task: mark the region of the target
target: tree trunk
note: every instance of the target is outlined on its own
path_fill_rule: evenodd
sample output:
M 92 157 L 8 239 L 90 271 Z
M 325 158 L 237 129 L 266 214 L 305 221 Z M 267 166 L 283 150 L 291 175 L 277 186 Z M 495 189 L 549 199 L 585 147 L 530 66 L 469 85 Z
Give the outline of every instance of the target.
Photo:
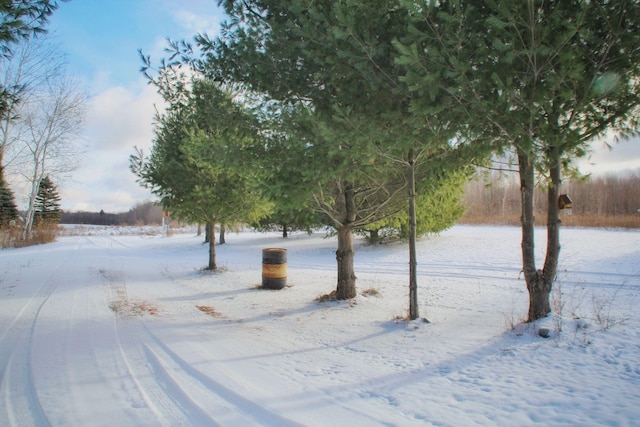
M 211 240 L 211 236 L 213 228 L 213 224 L 207 222 L 205 225 L 205 231 L 204 242 L 207 243 Z
M 559 207 L 558 203 L 561 180 L 561 175 L 560 152 L 558 147 L 554 146 L 548 151 L 549 171 L 550 181 L 548 187 L 547 224 L 547 247 L 544 265 L 536 300 L 530 302 L 529 317 L 530 321 L 536 320 L 549 314 L 551 310 L 549 299 L 553 284 L 556 278 L 560 251 L 560 245 L 559 234 L 560 230 Z
M 519 152 L 518 156 L 521 187 L 522 211 L 521 221 L 522 229 L 522 244 L 523 270 L 529 296 L 528 322 L 532 322 L 548 315 L 551 311 L 550 300 L 550 294 L 557 269 L 559 250 L 557 193 L 560 177 L 560 169 L 559 158 L 551 168 L 551 182 L 549 186 L 548 203 L 548 223 L 547 228 L 548 232 L 547 253 L 544 270 L 537 270 L 535 260 L 534 227 L 535 223 L 534 214 L 534 202 L 535 170 L 532 162 L 527 153 Z
M 355 192 L 351 185 L 347 185 L 336 194 L 336 209 L 341 219 L 341 223 L 336 225 L 338 237 L 338 248 L 336 253 L 338 276 L 338 280 L 336 292 L 336 298 L 340 300 L 352 298 L 356 297 L 356 278 L 354 268 L 353 224 L 356 217 Z
M 206 235 L 208 236 L 209 256 L 209 260 L 207 270 L 213 270 L 213 271 L 217 270 L 216 258 L 215 237 L 215 224 L 210 222 L 206 224 Z
M 23 239 L 24 241 L 28 240 L 32 232 L 35 219 L 35 202 L 42 178 L 42 172 L 41 174 L 40 169 L 37 165 L 35 169 L 31 184 L 31 192 L 29 197 L 28 208 L 26 214 L 24 226 L 23 231 Z
M 409 152 L 409 166 L 408 170 L 409 192 L 408 196 L 409 208 L 409 265 L 410 269 L 409 292 L 409 316 L 410 320 L 416 320 L 419 316 L 417 290 L 417 266 L 416 243 L 417 226 L 415 206 L 415 162 L 413 148 Z
M 356 278 L 354 268 L 354 262 L 353 231 L 351 226 L 338 227 L 338 249 L 336 253 L 338 276 L 338 280 L 336 294 L 336 298 L 340 300 L 352 298 L 356 297 Z
M 226 243 L 226 236 L 225 238 L 226 232 L 226 228 L 224 224 L 221 224 L 220 227 L 219 240 L 219 244 L 221 245 Z

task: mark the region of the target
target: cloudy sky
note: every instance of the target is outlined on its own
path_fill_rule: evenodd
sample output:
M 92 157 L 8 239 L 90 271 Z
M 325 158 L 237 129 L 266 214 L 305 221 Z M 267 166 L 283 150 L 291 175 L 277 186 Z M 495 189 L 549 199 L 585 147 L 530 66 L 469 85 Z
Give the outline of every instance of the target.
M 154 104 L 161 102 L 153 88 L 149 86 L 138 70 L 142 64 L 139 58 L 138 49 L 158 60 L 162 57 L 167 37 L 174 39 L 190 39 L 198 32 L 216 33 L 223 17 L 214 0 L 73 0 L 62 4 L 51 18 L 48 29 L 68 57 L 68 71 L 78 77 L 90 96 L 89 109 L 86 118 L 83 138 L 86 148 L 81 167 L 74 174 L 73 179 L 60 185 L 63 209 L 115 212 L 127 211 L 138 203 L 153 199 L 152 195 L 138 185 L 128 167 L 128 158 L 136 146 L 146 148 L 151 147 Z
M 90 107 L 86 119 L 84 133 L 86 152 L 80 169 L 75 172 L 73 179 L 60 185 L 63 209 L 114 212 L 127 211 L 138 203 L 153 199 L 152 195 L 138 185 L 128 168 L 128 158 L 136 146 L 149 149 L 152 139 L 152 122 L 154 105 L 160 101 L 152 87 L 148 86 L 139 71 L 141 64 L 137 50 L 141 49 L 157 61 L 162 57 L 166 36 L 175 39 L 190 39 L 198 32 L 216 33 L 223 18 L 215 0 L 73 0 L 62 4 L 50 21 L 49 30 L 61 45 L 62 50 L 68 54 L 69 70 L 81 80 L 91 97 Z M 603 142 L 594 142 L 594 152 L 589 161 L 582 162 L 582 171 L 600 173 L 640 168 L 640 139 L 617 144 L 612 151 L 607 150 Z

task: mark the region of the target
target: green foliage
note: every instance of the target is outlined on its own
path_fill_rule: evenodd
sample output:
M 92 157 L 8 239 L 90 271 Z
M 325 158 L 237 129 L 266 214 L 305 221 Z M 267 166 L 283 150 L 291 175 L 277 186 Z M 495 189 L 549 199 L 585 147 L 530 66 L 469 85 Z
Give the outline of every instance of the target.
M 56 224 L 60 222 L 61 217 L 60 204 L 61 198 L 53 181 L 47 175 L 41 182 L 36 196 L 34 208 L 35 215 L 34 218 L 36 225 L 45 223 L 52 224 Z
M 282 231 L 285 238 L 289 232 L 300 231 L 311 233 L 313 229 L 326 223 L 326 219 L 323 223 L 320 215 L 310 206 L 302 206 L 298 208 L 286 206 L 275 200 L 273 210 L 268 216 L 261 219 L 257 222 L 250 224 L 253 228 L 259 231 Z
M 398 120 L 406 109 L 405 96 L 400 89 L 392 54 L 391 41 L 404 24 L 402 11 L 395 8 L 396 2 L 376 0 L 368 3 L 349 1 L 323 1 L 310 4 L 306 1 L 280 2 L 272 1 L 222 2 L 230 18 L 218 40 L 211 41 L 201 36 L 197 39 L 206 54 L 199 63 L 199 69 L 216 79 L 245 85 L 268 101 L 265 121 L 271 132 L 269 145 L 265 153 L 272 165 L 269 192 L 274 200 L 286 205 L 281 210 L 285 212 L 307 205 L 312 199 L 315 210 L 320 210 L 328 216 L 330 224 L 339 227 L 366 223 L 389 214 L 390 196 L 396 202 L 404 197 L 402 179 L 397 179 L 397 165 L 390 157 L 380 155 L 379 135 L 385 135 L 379 127 Z M 348 190 L 354 198 L 353 211 L 347 213 L 336 194 Z M 365 131 L 356 126 L 367 126 Z
M 517 153 L 521 188 L 521 210 L 523 270 L 530 296 L 529 322 L 545 316 L 550 312 L 549 293 L 556 276 L 560 249 L 557 198 L 562 175 L 570 166 L 573 159 L 585 155 L 588 143 L 611 132 L 623 137 L 638 134 L 640 126 L 640 4 L 636 1 L 586 0 L 521 1 L 499 0 L 472 2 L 461 0 L 443 0 L 426 4 L 407 1 L 403 3 L 411 11 L 412 21 L 410 36 L 397 42 L 400 63 L 408 68 L 404 79 L 413 92 L 447 100 L 456 116 L 464 117 L 470 131 L 498 149 L 511 148 Z M 534 247 L 534 188 L 536 184 L 536 172 L 547 179 L 547 247 L 543 269 L 537 269 Z M 414 102 L 412 107 L 415 112 L 423 108 L 422 102 Z
M 477 3 L 458 0 L 446 0 L 439 2 L 430 2 L 428 7 L 411 1 L 404 1 L 405 6 L 413 11 L 410 34 L 396 43 L 400 55 L 398 61 L 408 69 L 404 80 L 414 93 L 431 98 L 441 98 L 451 105 L 451 111 L 467 122 L 475 135 L 481 135 L 485 141 L 515 147 L 533 160 L 541 173 L 548 173 L 549 161 L 545 156 L 552 147 L 558 147 L 563 165 L 568 166 L 573 158 L 585 155 L 587 143 L 612 131 L 628 137 L 639 129 L 640 82 L 638 78 L 640 67 L 640 8 L 639 2 L 584 0 L 516 2 L 505 0 Z M 422 109 L 424 101 L 416 96 L 413 101 L 414 110 Z
M 24 0 L 20 1 L 8 0 L 0 0 L 0 52 L 5 55 L 10 54 L 10 45 L 30 36 L 44 32 L 44 27 L 49 17 L 58 7 L 58 1 L 46 0 Z
M 284 3 L 273 0 L 236 1 L 230 0 L 221 2 L 230 18 L 217 40 L 211 40 L 204 36 L 197 36 L 196 41 L 205 54 L 195 62 L 199 70 L 215 79 L 242 84 L 264 97 L 277 106 L 270 111 L 275 115 L 286 115 L 290 127 L 282 132 L 292 135 L 290 140 L 302 144 L 303 158 L 296 167 L 306 166 L 305 180 L 296 180 L 307 186 L 317 186 L 313 192 L 320 208 L 332 216 L 331 196 L 336 190 L 352 184 L 354 188 L 363 189 L 362 195 L 370 199 L 373 188 L 380 190 L 378 201 L 397 192 L 398 175 L 404 175 L 402 162 L 410 146 L 419 149 L 423 161 L 440 157 L 453 137 L 461 141 L 460 131 L 453 125 L 450 109 L 439 100 L 432 102 L 430 111 L 411 112 L 412 95 L 402 77 L 406 70 L 397 59 L 398 53 L 393 42 L 406 38 L 411 14 L 396 0 L 348 1 L 326 1 L 312 2 L 297 0 Z M 361 213 L 358 222 L 374 221 L 390 214 L 386 209 L 375 215 Z M 290 116 L 290 105 L 301 106 L 296 115 Z M 388 176 L 396 184 L 383 185 Z
M 436 179 L 432 179 L 428 182 L 422 181 L 419 186 L 421 190 L 416 196 L 416 207 L 417 237 L 432 233 L 438 233 L 451 227 L 464 214 L 465 210 L 461 203 L 464 195 L 464 186 L 470 175 L 466 168 L 455 172 L 449 173 L 447 177 L 440 177 Z M 370 225 L 366 229 L 373 243 L 385 237 L 398 237 L 404 239 L 408 238 L 409 228 L 409 219 L 407 210 L 403 210 L 394 216 Z
M 140 151 L 131 157 L 131 169 L 138 177 L 140 182 L 161 198 L 159 202 L 177 218 L 200 223 L 221 223 L 228 224 L 256 221 L 269 213 L 271 205 L 260 192 L 261 172 L 254 164 L 252 153 L 259 142 L 252 116 L 245 107 L 234 100 L 232 94 L 216 83 L 202 80 L 194 80 L 186 104 L 173 105 L 164 116 L 159 117 L 153 149 L 150 157 L 146 159 Z

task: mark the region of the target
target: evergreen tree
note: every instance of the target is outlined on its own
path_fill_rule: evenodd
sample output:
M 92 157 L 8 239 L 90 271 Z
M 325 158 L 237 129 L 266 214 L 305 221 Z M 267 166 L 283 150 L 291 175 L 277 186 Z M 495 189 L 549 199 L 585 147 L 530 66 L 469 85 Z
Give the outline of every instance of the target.
M 448 178 L 438 177 L 438 179 L 418 181 L 420 192 L 416 194 L 416 236 L 420 237 L 432 233 L 438 233 L 453 226 L 458 219 L 464 214 L 465 210 L 461 203 L 464 193 L 464 186 L 471 175 L 471 168 L 450 172 Z M 408 211 L 404 210 L 392 217 L 375 223 L 364 229 L 369 235 L 369 239 L 373 244 L 385 237 L 398 237 L 404 239 L 409 238 L 409 220 Z
M 8 226 L 12 221 L 18 219 L 18 210 L 15 201 L 14 194 L 4 179 L 3 167 L 0 164 L 0 227 Z
M 146 158 L 139 152 L 130 158 L 131 169 L 138 177 L 140 183 L 159 196 L 163 208 L 171 212 L 174 217 L 196 223 L 206 223 L 210 231 L 216 223 L 227 225 L 240 222 L 251 223 L 268 214 L 270 206 L 260 191 L 261 173 L 259 168 L 252 167 L 254 145 L 260 145 L 252 115 L 242 104 L 234 100 L 233 94 L 218 84 L 207 80 L 192 80 L 190 88 L 178 87 L 167 88 L 160 79 L 155 81 L 165 95 L 174 90 L 182 91 L 179 102 L 177 96 L 168 100 L 173 102 L 166 113 L 158 118 L 151 156 Z M 215 238 L 209 235 L 209 270 L 216 270 Z
M 408 0 L 403 2 L 412 12 L 411 35 L 396 44 L 401 54 L 399 61 L 407 67 L 405 79 L 412 91 L 428 98 L 448 98 L 452 112 L 462 112 L 470 128 L 483 142 L 496 143 L 497 148 L 511 147 L 517 154 L 522 198 L 522 247 L 523 270 L 530 298 L 528 321 L 535 321 L 551 311 L 549 296 L 556 277 L 560 251 L 558 197 L 563 172 L 574 158 L 584 155 L 590 142 L 611 132 L 624 136 L 637 134 L 640 124 L 640 2 L 621 0 L 539 0 L 523 1 L 497 0 L 478 2 L 451 0 L 420 2 Z M 542 270 L 536 267 L 534 245 L 533 193 L 539 179 L 547 184 L 547 249 Z M 415 97 L 413 109 L 421 110 L 420 98 Z
M 35 224 L 56 224 L 60 222 L 61 216 L 60 204 L 61 198 L 57 190 L 57 188 L 48 175 L 41 182 L 35 200 Z
M 341 299 L 355 297 L 354 249 L 352 239 L 353 230 L 388 217 L 405 208 L 408 188 L 406 169 L 415 166 L 416 159 L 408 160 L 408 154 L 413 147 L 417 159 L 444 159 L 443 153 L 452 149 L 448 142 L 455 134 L 453 128 L 445 125 L 444 113 L 435 118 L 436 110 L 427 120 L 422 112 L 416 118 L 409 109 L 410 94 L 401 79 L 402 69 L 396 62 L 393 41 L 406 35 L 408 15 L 397 0 L 374 0 L 366 2 L 353 0 L 308 2 L 304 0 L 285 2 L 270 0 L 230 1 L 221 1 L 230 18 L 219 39 L 214 41 L 202 36 L 195 38 L 206 55 L 197 64 L 200 70 L 213 78 L 244 84 L 267 98 L 283 105 L 278 112 L 291 105 L 299 105 L 304 112 L 298 115 L 288 131 L 296 136 L 291 138 L 301 144 L 304 155 L 294 167 L 307 169 L 302 175 L 308 179 L 298 181 L 312 191 L 315 208 L 322 211 L 336 228 L 338 239 L 338 281 L 336 296 Z

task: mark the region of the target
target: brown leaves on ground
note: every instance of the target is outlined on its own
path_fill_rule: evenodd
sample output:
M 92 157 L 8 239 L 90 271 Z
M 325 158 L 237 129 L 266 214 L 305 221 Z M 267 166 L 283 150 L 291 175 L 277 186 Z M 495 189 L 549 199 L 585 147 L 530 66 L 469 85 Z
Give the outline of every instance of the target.
M 121 316 L 130 316 L 153 315 L 157 315 L 159 310 L 156 305 L 147 301 L 130 301 L 126 299 L 119 299 L 112 302 L 109 306 L 112 311 Z
M 213 307 L 201 305 L 196 305 L 196 308 L 202 312 L 212 317 L 213 317 L 217 318 L 222 317 L 221 313 L 217 312 Z

